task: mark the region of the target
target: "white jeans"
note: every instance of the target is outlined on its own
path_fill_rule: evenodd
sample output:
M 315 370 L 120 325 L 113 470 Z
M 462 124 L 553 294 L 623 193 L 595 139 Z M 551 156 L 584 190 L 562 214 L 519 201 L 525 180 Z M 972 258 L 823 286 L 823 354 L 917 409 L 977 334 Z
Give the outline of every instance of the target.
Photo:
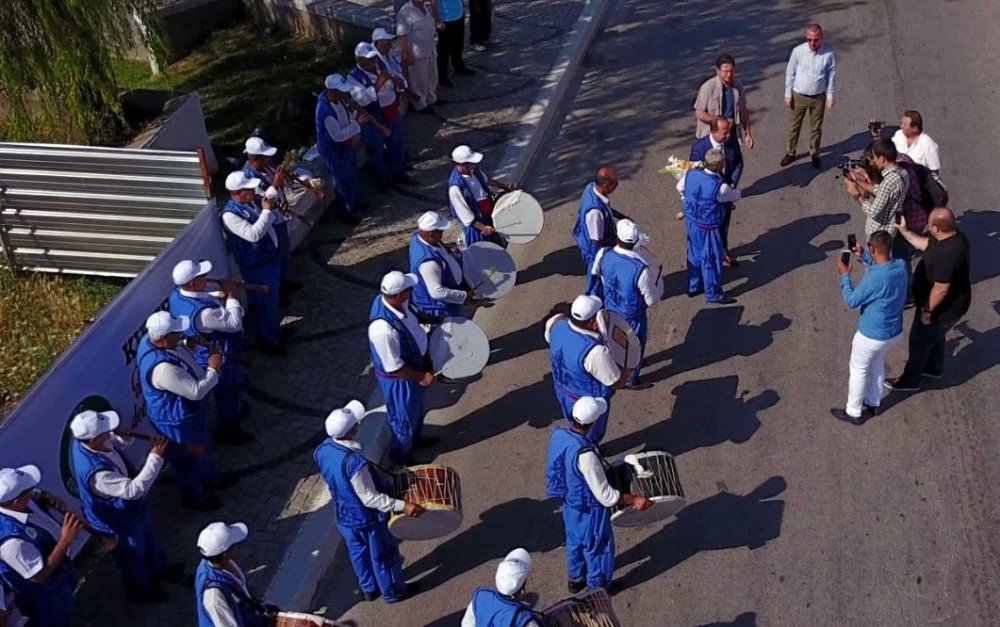
M 432 54 L 423 58 L 415 59 L 414 64 L 408 67 L 408 77 L 410 89 L 421 98 L 422 102 L 412 102 L 412 109 L 419 111 L 430 105 L 434 104 L 437 100 L 436 93 L 438 86 L 437 54 Z
M 867 337 L 858 331 L 853 338 L 849 369 L 848 399 L 845 412 L 856 419 L 862 415 L 863 403 L 876 408 L 880 405 L 883 384 L 885 379 L 885 356 L 890 347 L 902 337 L 902 333 L 888 340 L 875 340 Z

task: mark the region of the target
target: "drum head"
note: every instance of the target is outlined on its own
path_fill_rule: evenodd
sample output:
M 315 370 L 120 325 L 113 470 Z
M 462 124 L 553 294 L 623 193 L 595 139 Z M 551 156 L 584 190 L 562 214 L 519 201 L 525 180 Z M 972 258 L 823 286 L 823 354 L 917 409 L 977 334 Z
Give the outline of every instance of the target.
M 463 275 L 468 286 L 476 292 L 476 296 L 480 298 L 496 299 L 508 295 L 516 283 L 516 267 L 512 256 L 500 246 L 491 242 L 482 241 L 473 244 L 464 250 L 461 255 L 463 270 Z
M 534 240 L 542 231 L 544 224 L 544 215 L 541 205 L 529 194 L 521 190 L 515 190 L 501 196 L 497 202 L 493 211 L 492 217 L 494 228 L 501 233 L 510 242 L 516 244 L 525 244 Z
M 447 318 L 432 330 L 429 337 L 429 353 L 434 371 L 452 379 L 460 379 L 474 376 L 482 372 L 488 360 L 490 351 L 488 338 L 483 330 L 471 320 L 463 318 Z
M 454 532 L 462 525 L 462 512 L 455 509 L 433 509 L 433 506 L 427 506 L 426 511 L 418 518 L 413 518 L 403 515 L 394 515 L 389 522 L 389 530 L 396 537 L 403 540 L 428 540 L 444 537 Z
M 656 523 L 676 515 L 687 504 L 684 496 L 663 496 L 661 497 L 650 497 L 654 504 L 648 509 L 642 512 L 637 511 L 634 507 L 629 506 L 612 514 L 611 520 L 613 525 L 620 527 L 630 527 L 641 526 Z
M 600 334 L 607 344 L 616 363 L 621 367 L 634 369 L 638 366 L 641 359 L 642 351 L 641 344 L 637 335 L 630 325 L 620 314 L 603 308 L 597 317 Z

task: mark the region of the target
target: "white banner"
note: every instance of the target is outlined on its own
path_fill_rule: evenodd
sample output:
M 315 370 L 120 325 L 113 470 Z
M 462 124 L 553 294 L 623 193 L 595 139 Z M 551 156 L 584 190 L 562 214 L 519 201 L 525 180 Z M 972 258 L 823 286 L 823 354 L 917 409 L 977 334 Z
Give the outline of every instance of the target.
M 213 276 L 229 276 L 229 261 L 214 200 L 208 204 L 167 247 L 107 306 L 100 312 L 94 321 L 56 361 L 0 425 L 0 465 L 6 468 L 35 463 L 42 471 L 42 487 L 72 502 L 77 500 L 76 482 L 72 473 L 69 452 L 71 437 L 68 426 L 73 416 L 86 409 L 102 410 L 113 409 L 121 415 L 123 425 L 139 432 L 151 433 L 139 382 L 136 353 L 148 315 L 165 306 L 165 301 L 173 287 L 171 273 L 175 264 L 184 259 L 208 259 L 214 264 Z M 134 459 L 143 458 L 149 447 L 138 441 L 130 455 Z

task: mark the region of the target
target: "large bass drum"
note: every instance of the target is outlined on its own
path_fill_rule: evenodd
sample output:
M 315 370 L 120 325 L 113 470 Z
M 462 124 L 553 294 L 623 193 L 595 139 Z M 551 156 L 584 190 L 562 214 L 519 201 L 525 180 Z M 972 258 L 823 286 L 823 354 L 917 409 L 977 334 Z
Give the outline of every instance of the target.
M 477 298 L 498 299 L 510 293 L 516 282 L 517 271 L 513 257 L 502 247 L 494 243 L 486 241 L 481 241 L 471 245 L 461 252 L 461 259 L 464 279 L 470 289 L 474 290 Z
M 600 588 L 556 603 L 543 611 L 544 626 L 549 627 L 623 627 L 614 612 L 610 598 L 605 590 Z
M 490 350 L 488 338 L 483 330 L 474 321 L 464 318 L 444 318 L 441 324 L 434 327 L 429 336 L 429 354 L 435 374 L 441 374 L 451 379 L 460 379 L 472 377 L 480 373 L 488 362 Z
M 597 320 L 600 334 L 605 341 L 617 365 L 622 368 L 635 369 L 640 363 L 642 356 L 642 348 L 641 343 L 635 331 L 624 317 L 613 311 L 603 308 L 597 315 Z
M 687 503 L 673 456 L 663 451 L 649 451 L 632 455 L 626 455 L 623 461 L 613 466 L 608 473 L 609 483 L 620 491 L 649 498 L 654 504 L 641 513 L 633 507 L 619 504 L 612 507 L 611 522 L 617 527 L 632 527 L 650 524 L 664 520 L 677 514 Z
M 405 540 L 428 540 L 446 536 L 458 529 L 462 524 L 461 487 L 458 472 L 446 466 L 426 464 L 405 468 L 394 475 L 392 497 L 415 503 L 424 508 L 425 512 L 417 519 L 400 513 L 391 515 L 388 525 L 390 532 L 398 538 Z
M 498 199 L 492 212 L 493 227 L 505 237 L 510 243 L 519 244 L 527 244 L 534 240 L 541 232 L 544 226 L 544 215 L 542 207 L 535 198 L 522 190 L 514 190 L 503 194 Z

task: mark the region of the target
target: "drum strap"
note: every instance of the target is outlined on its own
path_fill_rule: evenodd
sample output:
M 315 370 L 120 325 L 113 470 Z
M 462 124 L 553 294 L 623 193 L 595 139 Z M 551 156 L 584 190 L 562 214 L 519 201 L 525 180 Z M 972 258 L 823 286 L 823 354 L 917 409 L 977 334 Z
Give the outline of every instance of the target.
M 570 393 L 560 386 L 559 389 L 561 392 L 572 400 L 575 401 L 579 400 L 580 397 Z
M 400 380 L 404 378 L 403 376 L 390 374 L 383 372 L 377 368 L 373 368 L 373 370 L 376 376 L 376 377 L 388 380 Z

